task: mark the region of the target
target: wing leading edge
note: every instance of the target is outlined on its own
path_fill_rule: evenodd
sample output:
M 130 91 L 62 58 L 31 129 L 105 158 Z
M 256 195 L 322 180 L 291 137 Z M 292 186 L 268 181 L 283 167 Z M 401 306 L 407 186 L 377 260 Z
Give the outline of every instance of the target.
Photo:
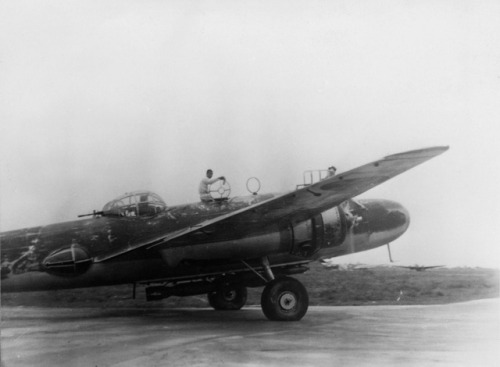
M 151 240 L 126 247 L 94 259 L 95 262 L 101 262 L 140 248 L 166 247 L 172 241 L 199 231 L 214 233 L 230 228 L 232 232 L 238 233 L 243 237 L 256 232 L 264 226 L 269 226 L 285 221 L 297 223 L 320 213 L 362 193 L 420 164 L 445 152 L 450 147 L 444 146 L 410 151 L 387 156 L 380 160 L 375 161 L 326 179 L 296 191 L 288 193 L 201 223 L 197 225 L 164 235 Z

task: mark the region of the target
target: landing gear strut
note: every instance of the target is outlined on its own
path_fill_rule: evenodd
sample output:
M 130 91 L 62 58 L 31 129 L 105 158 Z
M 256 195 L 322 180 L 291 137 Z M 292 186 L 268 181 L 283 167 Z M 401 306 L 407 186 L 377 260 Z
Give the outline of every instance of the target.
M 283 277 L 275 278 L 271 268 L 267 257 L 263 257 L 261 260 L 268 283 L 267 283 L 261 296 L 261 307 L 263 312 L 268 319 L 274 321 L 299 321 L 306 313 L 308 308 L 309 302 L 308 294 L 304 286 L 296 279 L 289 277 Z
M 243 281 L 238 284 L 224 284 L 207 294 L 210 306 L 217 310 L 238 310 L 243 307 L 247 299 L 247 288 L 241 284 L 246 284 L 250 286 L 258 286 L 264 283 L 266 284 L 261 296 L 261 307 L 264 314 L 269 320 L 276 321 L 297 321 L 301 320 L 307 311 L 309 303 L 309 299 L 307 291 L 303 285 L 296 279 L 282 275 L 275 277 L 271 268 L 270 263 L 267 257 L 261 257 L 260 262 L 263 270 L 260 272 L 243 260 L 241 262 L 260 279 L 260 283 L 248 282 Z

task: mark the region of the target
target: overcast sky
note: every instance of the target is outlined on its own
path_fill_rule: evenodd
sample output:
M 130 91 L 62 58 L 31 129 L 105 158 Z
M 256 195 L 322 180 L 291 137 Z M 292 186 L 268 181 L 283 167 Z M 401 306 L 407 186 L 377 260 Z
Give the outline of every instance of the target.
M 0 227 L 2 231 L 75 219 L 77 215 L 100 209 L 109 200 L 130 190 L 145 189 L 157 192 L 170 205 L 198 201 L 197 186 L 207 167 L 228 178 L 234 195 L 246 195 L 245 182 L 251 175 L 260 178 L 263 192 L 290 191 L 301 181 L 304 169 L 322 169 L 332 164 L 341 172 L 393 153 L 437 145 L 450 145 L 450 151 L 362 195 L 366 197 L 398 200 L 410 211 L 412 222 L 408 232 L 391 246 L 394 259 L 405 263 L 498 266 L 500 257 L 499 143 L 500 101 L 500 3 L 496 1 L 232 1 L 126 1 L 41 1 L 3 0 L 0 5 L 0 196 Z M 341 262 L 387 262 L 387 251 L 383 248 L 358 256 L 341 258 Z

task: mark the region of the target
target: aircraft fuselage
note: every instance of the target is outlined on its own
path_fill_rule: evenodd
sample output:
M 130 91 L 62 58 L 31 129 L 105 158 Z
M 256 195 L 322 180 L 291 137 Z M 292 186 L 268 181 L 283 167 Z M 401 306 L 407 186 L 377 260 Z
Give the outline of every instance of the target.
M 271 267 L 280 265 L 306 263 L 322 257 L 333 257 L 367 250 L 384 245 L 400 236 L 407 229 L 409 222 L 408 212 L 400 204 L 386 200 L 365 200 L 335 207 L 299 223 L 283 222 L 255 229 L 250 233 L 243 233 L 233 228 L 228 228 L 222 233 L 213 234 L 201 232 L 180 240 L 174 240 L 165 247 L 144 249 L 132 252 L 125 251 L 131 244 L 151 240 L 160 234 L 194 226 L 205 221 L 249 206 L 272 197 L 272 195 L 258 195 L 224 201 L 176 206 L 152 215 L 126 217 L 109 215 L 96 216 L 92 218 L 0 233 L 1 255 L 1 284 L 3 292 L 72 288 L 137 282 L 160 279 L 188 279 L 208 274 L 242 270 L 241 258 L 249 262 L 268 256 Z M 108 261 L 98 261 L 109 253 L 123 250 L 123 254 Z

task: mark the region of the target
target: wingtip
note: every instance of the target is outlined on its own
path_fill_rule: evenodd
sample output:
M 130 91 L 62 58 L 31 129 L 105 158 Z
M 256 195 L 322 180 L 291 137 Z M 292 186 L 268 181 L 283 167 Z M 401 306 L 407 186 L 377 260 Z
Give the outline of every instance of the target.
M 447 146 L 438 146 L 430 148 L 428 149 L 433 149 L 443 152 L 444 152 L 450 149 L 449 145 L 445 145 Z
M 432 147 L 414 150 L 398 153 L 384 157 L 387 159 L 391 159 L 398 158 L 415 156 L 426 157 L 434 157 L 438 155 L 443 153 L 449 149 L 449 146 L 434 146 L 436 147 Z
M 449 150 L 449 146 L 435 146 L 437 147 L 432 147 L 420 150 L 423 151 L 425 151 L 430 153 L 430 155 L 434 155 L 433 156 L 441 154 Z

